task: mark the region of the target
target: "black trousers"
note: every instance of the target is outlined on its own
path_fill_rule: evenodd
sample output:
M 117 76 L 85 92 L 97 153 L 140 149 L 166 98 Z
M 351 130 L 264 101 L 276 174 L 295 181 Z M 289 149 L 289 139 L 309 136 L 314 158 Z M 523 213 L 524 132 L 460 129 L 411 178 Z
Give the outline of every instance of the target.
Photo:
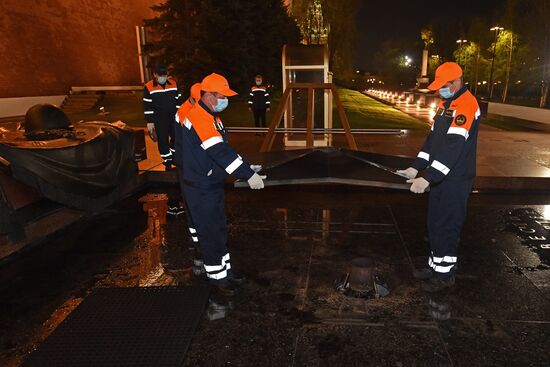
M 192 233 L 200 243 L 200 250 L 202 255 L 207 276 L 211 282 L 218 283 L 226 281 L 227 277 L 231 275 L 231 268 L 229 251 L 227 247 L 227 227 L 225 211 L 224 188 L 208 189 L 200 189 L 184 184 L 183 188 L 189 214 L 196 233 Z
M 266 127 L 266 109 L 254 109 L 252 110 L 254 115 L 255 127 Z
M 174 117 L 171 118 L 167 116 L 164 117 L 159 117 L 157 120 L 156 118 L 154 123 L 157 136 L 157 141 L 159 152 L 163 161 L 163 163 L 168 164 L 172 163 L 174 148 L 174 133 L 175 123 Z
M 472 178 L 467 180 L 457 180 L 451 181 L 445 180 L 441 183 L 432 187 L 429 194 L 428 217 L 427 223 L 431 252 L 429 260 L 429 265 L 433 270 L 435 275 L 441 278 L 446 278 L 451 277 L 454 273 L 458 255 L 458 249 L 461 231 L 466 217 L 468 199 L 472 188 L 473 182 Z

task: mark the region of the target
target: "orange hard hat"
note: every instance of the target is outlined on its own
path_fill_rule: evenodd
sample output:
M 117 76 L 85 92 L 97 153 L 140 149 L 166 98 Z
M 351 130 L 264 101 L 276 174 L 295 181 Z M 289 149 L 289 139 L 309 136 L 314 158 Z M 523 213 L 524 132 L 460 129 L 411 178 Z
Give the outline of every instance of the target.
M 237 95 L 237 93 L 229 88 L 229 85 L 227 79 L 221 75 L 213 73 L 204 78 L 201 83 L 202 91 L 209 92 L 216 92 L 223 95 L 228 97 Z
M 435 75 L 435 79 L 428 87 L 428 89 L 433 90 L 437 90 L 443 87 L 447 83 L 455 80 L 462 77 L 463 73 L 462 69 L 457 63 L 453 62 L 445 62 L 436 69 Z
M 201 99 L 201 92 L 202 88 L 201 87 L 201 83 L 194 83 L 190 89 L 190 97 L 197 101 Z

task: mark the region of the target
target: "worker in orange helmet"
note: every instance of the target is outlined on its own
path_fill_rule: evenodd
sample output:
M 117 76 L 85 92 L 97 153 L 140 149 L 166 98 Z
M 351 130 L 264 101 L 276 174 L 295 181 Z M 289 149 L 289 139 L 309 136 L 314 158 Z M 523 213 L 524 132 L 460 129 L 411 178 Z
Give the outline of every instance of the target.
M 183 122 L 181 145 L 181 170 L 184 196 L 193 225 L 192 235 L 200 242 L 200 251 L 203 257 L 205 273 L 219 295 L 232 296 L 236 294 L 240 284 L 244 283 L 244 277 L 233 271 L 227 246 L 227 227 L 224 204 L 224 178 L 229 174 L 239 179 L 246 180 L 252 189 L 263 189 L 265 178 L 256 173 L 261 167 L 248 165 L 228 143 L 226 131 L 218 114 L 227 108 L 229 102 L 227 98 L 238 94 L 230 89 L 227 78 L 214 73 L 205 77 L 201 83 L 201 96 L 184 117 Z
M 424 193 L 430 187 L 427 226 L 431 251 L 428 262 L 429 267 L 413 272 L 415 277 L 422 280 L 421 289 L 430 292 L 437 292 L 454 285 L 460 233 L 466 217 L 467 203 L 476 173 L 476 154 L 477 140 L 480 123 L 480 111 L 477 101 L 464 84 L 462 69 L 456 62 L 446 62 L 437 68 L 434 82 L 427 87 L 438 92 L 442 98 L 434 117 L 434 122 L 427 138 L 416 159 L 409 168 L 398 172 L 408 178 L 411 185 L 410 190 L 414 193 Z M 422 177 L 417 177 L 419 171 L 423 171 Z

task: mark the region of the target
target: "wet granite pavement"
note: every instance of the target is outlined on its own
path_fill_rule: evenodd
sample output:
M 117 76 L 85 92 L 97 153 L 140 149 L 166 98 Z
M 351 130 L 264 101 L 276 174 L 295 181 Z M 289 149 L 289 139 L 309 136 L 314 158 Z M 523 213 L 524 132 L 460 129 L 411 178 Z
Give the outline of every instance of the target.
M 258 192 L 242 189 L 228 189 L 226 200 L 230 233 L 229 240 L 234 267 L 249 278 L 240 295 L 228 302 L 220 298 L 213 301 L 227 306 L 225 313 L 212 307 L 207 310 L 187 354 L 185 366 L 548 366 L 550 359 L 550 265 L 545 259 L 545 249 L 526 237 L 535 224 L 526 222 L 529 218 L 543 223 L 550 218 L 550 196 L 473 194 L 470 202 L 469 213 L 461 244 L 456 287 L 437 295 L 424 294 L 411 274 L 412 268 L 422 266 L 426 262 L 425 221 L 426 197 L 399 192 L 340 186 L 275 187 Z M 58 325 L 61 320 L 95 287 L 184 284 L 202 281 L 190 276 L 191 255 L 184 217 L 171 219 L 163 229 L 164 245 L 155 242 L 145 214 L 133 198 L 116 208 L 33 250 L 0 269 L 0 365 L 15 366 Z M 351 259 L 370 256 L 392 292 L 388 297 L 377 299 L 348 298 L 334 290 L 334 282 L 349 271 Z M 544 237 L 544 227 L 535 229 L 536 238 Z

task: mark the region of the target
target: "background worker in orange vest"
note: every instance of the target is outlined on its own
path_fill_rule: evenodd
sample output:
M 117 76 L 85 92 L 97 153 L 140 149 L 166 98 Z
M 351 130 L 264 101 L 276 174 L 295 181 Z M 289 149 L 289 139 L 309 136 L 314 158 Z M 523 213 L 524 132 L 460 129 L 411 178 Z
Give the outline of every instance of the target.
M 253 112 L 255 124 L 255 127 L 266 127 L 266 112 L 270 110 L 269 94 L 267 90 L 267 86 L 263 84 L 263 77 L 260 75 L 256 75 L 255 80 L 255 84 L 251 88 L 249 95 L 250 95 L 248 103 L 249 105 L 249 110 Z
M 176 112 L 181 104 L 181 94 L 178 89 L 176 82 L 167 76 L 167 70 L 164 65 L 160 65 L 154 68 L 154 79 L 145 84 L 143 96 L 144 108 L 144 115 L 147 122 L 147 129 L 152 139 L 158 141 L 158 147 L 160 155 L 167 170 L 172 169 L 174 146 L 173 147 L 175 116 Z
M 198 239 L 207 277 L 219 294 L 227 296 L 235 295 L 244 278 L 233 271 L 227 244 L 227 228 L 224 199 L 224 181 L 228 174 L 247 181 L 251 189 L 262 189 L 264 185 L 263 178 L 257 174 L 253 168 L 238 155 L 228 143 L 226 131 L 218 114 L 228 107 L 228 97 L 238 94 L 229 88 L 227 80 L 219 74 L 210 74 L 201 81 L 201 98 L 188 112 L 183 122 L 181 145 L 183 149 L 175 152 L 181 162 L 183 189 L 185 199 Z
M 429 267 L 413 272 L 416 278 L 424 280 L 421 286 L 424 291 L 436 292 L 455 285 L 455 273 L 461 229 L 465 220 L 468 200 L 476 173 L 476 158 L 477 140 L 480 123 L 480 111 L 476 98 L 471 94 L 463 83 L 462 70 L 459 65 L 453 62 L 447 62 L 437 68 L 434 82 L 427 87 L 432 90 L 438 90 L 442 98 L 435 115 L 431 131 L 412 166 L 399 172 L 409 178 L 407 182 L 411 184 L 410 190 L 414 193 L 423 193 L 430 187 L 427 224 L 431 251 L 428 263 Z M 417 177 L 418 171 L 423 171 L 423 177 Z

